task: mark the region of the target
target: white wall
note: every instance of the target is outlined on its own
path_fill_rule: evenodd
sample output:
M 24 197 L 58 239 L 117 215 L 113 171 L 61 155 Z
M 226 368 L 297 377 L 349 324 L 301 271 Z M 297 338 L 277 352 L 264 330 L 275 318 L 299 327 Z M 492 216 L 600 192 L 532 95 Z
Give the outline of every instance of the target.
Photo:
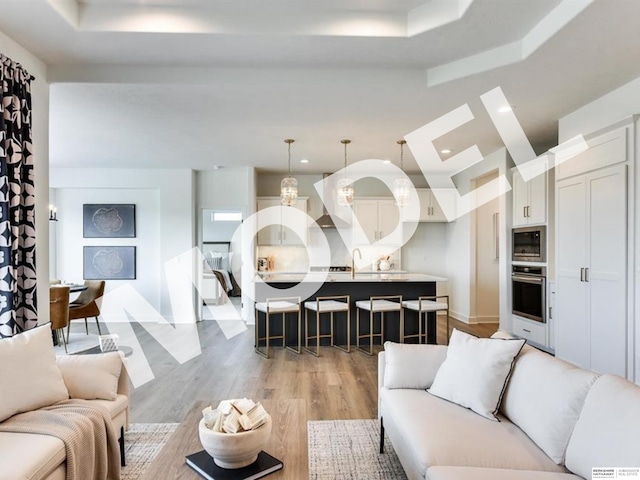
M 559 119 L 559 142 L 563 142 L 576 135 L 581 134 L 585 135 L 610 125 L 628 116 L 640 114 L 640 77 L 625 85 L 583 106 L 571 113 Z
M 499 322 L 499 259 L 496 254 L 495 249 L 494 215 L 499 213 L 500 207 L 498 197 L 475 210 L 475 232 L 476 242 L 475 259 L 476 263 L 475 294 L 475 318 L 477 323 Z M 498 177 L 497 171 L 476 180 L 476 188 Z
M 161 218 L 159 191 L 155 189 L 74 188 L 57 189 L 57 203 L 59 211 L 59 219 L 57 226 L 57 271 L 59 279 L 83 283 L 83 246 L 136 246 L 136 280 L 107 280 L 107 291 L 111 291 L 124 284 L 130 284 L 152 305 L 159 310 L 161 305 L 160 296 L 160 283 L 158 279 L 163 276 L 159 237 Z M 130 203 L 136 206 L 136 238 L 83 238 L 83 207 L 85 203 L 103 204 L 108 203 Z
M 467 323 L 475 323 L 477 319 L 475 291 L 476 293 L 476 261 L 475 257 L 476 247 L 475 213 L 470 213 L 459 218 L 451 223 L 447 224 L 446 239 L 446 250 L 448 286 L 452 317 Z M 456 187 L 463 192 L 469 191 L 472 183 L 475 179 L 495 170 L 501 175 L 510 176 L 506 148 L 502 148 L 486 156 L 483 161 L 466 170 L 456 177 Z M 508 285 L 509 277 L 507 257 L 508 235 L 502 234 L 500 238 L 499 281 L 500 300 L 499 301 L 500 327 L 508 330 L 510 326 L 510 299 L 508 295 Z M 506 207 L 510 195 L 503 195 L 498 199 L 500 215 L 500 232 L 509 232 L 511 225 L 508 218 L 511 210 Z
M 135 245 L 137 249 L 137 279 L 131 283 L 142 296 L 167 319 L 174 318 L 164 267 L 166 262 L 189 251 L 195 245 L 194 184 L 193 171 L 186 169 L 158 170 L 116 169 L 50 169 L 51 187 L 57 189 L 58 209 L 58 274 L 66 280 L 82 278 L 82 245 Z M 136 239 L 82 239 L 82 203 L 136 203 Z M 124 281 L 107 281 L 107 292 L 119 286 Z
M 246 219 L 255 212 L 256 200 L 256 177 L 254 169 L 250 167 L 240 167 L 196 172 L 196 179 L 195 200 L 198 220 L 202 218 L 202 210 L 207 209 L 233 210 L 242 211 Z M 253 296 L 253 266 L 251 262 L 243 262 L 243 272 L 239 282 L 242 290 L 242 318 L 249 323 L 253 323 L 253 304 L 250 300 Z M 201 246 L 203 231 L 202 221 L 198 221 L 197 245 Z M 196 310 L 200 311 L 200 305 Z
M 49 88 L 46 65 L 16 42 L 0 31 L 0 52 L 15 61 L 22 64 L 35 79 L 31 84 L 32 88 L 32 123 L 33 150 L 35 161 L 35 188 L 36 210 L 35 214 L 36 228 L 36 263 L 38 315 L 40 324 L 49 322 L 49 240 L 48 201 L 49 177 Z
M 627 117 L 640 114 L 640 77 L 625 85 L 608 93 L 588 104 L 563 117 L 559 121 L 559 142 L 564 141 L 578 134 L 587 135 L 595 131 L 613 124 Z M 636 308 L 633 328 L 629 328 L 629 334 L 632 338 L 629 347 L 635 357 L 635 382 L 640 384 L 640 313 Z M 634 245 L 636 253 L 629 265 L 635 265 L 635 297 L 631 303 L 636 305 L 640 304 L 640 271 L 638 267 L 640 263 L 640 236 L 636 232 Z M 637 150 L 638 146 L 638 140 L 636 136 L 635 152 L 635 184 L 640 183 L 640 169 L 638 165 L 640 155 Z M 640 199 L 637 195 L 635 199 L 635 224 L 640 226 Z M 636 126 L 636 135 L 640 133 Z

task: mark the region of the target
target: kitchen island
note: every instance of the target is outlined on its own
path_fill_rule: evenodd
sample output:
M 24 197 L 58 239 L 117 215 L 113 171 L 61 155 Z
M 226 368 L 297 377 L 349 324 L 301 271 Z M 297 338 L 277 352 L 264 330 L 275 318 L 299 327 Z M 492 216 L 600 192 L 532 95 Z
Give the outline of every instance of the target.
M 340 295 L 351 295 L 351 344 L 356 344 L 356 314 L 355 301 L 368 300 L 371 296 L 392 295 L 402 295 L 404 300 L 416 299 L 420 296 L 436 296 L 436 282 L 444 282 L 446 278 L 426 274 L 383 272 L 358 272 L 352 277 L 350 272 L 330 273 L 313 273 L 261 272 L 255 284 L 255 293 L 257 301 L 261 301 L 278 296 L 276 290 L 284 290 L 280 296 L 298 296 L 296 289 L 286 290 L 302 283 L 313 294 L 303 296 L 302 301 L 314 300 L 318 297 Z M 405 334 L 413 334 L 418 332 L 418 318 L 416 312 L 405 311 Z M 429 313 L 427 317 L 427 343 L 436 343 L 436 313 Z M 385 339 L 391 341 L 399 341 L 399 321 L 386 321 Z M 336 328 L 337 344 L 346 344 L 346 328 Z M 368 332 L 368 312 L 361 312 L 361 328 L 363 333 Z M 296 342 L 296 333 L 289 327 L 287 333 L 287 344 Z M 272 321 L 272 328 L 275 335 L 281 333 L 279 321 Z M 304 343 L 304 307 L 302 314 L 303 332 L 303 345 Z M 397 314 L 391 313 L 388 319 L 397 318 Z M 379 325 L 378 313 L 375 324 Z M 323 322 L 325 329 L 328 322 Z M 337 326 L 341 323 L 336 321 Z

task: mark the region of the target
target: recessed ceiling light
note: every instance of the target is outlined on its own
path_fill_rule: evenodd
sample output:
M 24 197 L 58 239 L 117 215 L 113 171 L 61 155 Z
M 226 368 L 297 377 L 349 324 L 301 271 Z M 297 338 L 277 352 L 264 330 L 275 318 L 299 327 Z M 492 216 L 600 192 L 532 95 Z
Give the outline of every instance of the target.
M 225 168 L 225 166 L 223 165 L 214 165 L 213 168 L 215 170 L 219 170 Z
M 439 152 L 443 154 L 448 154 L 452 153 L 452 150 L 450 149 L 443 149 Z
M 300 163 L 307 164 L 309 163 L 309 160 L 307 159 L 302 159 L 301 158 Z
M 503 113 L 505 113 L 513 110 L 514 107 L 510 105 L 508 105 L 506 106 L 500 107 L 498 110 L 498 112 Z
M 392 162 L 389 160 L 383 160 L 383 163 L 385 164 L 389 164 Z

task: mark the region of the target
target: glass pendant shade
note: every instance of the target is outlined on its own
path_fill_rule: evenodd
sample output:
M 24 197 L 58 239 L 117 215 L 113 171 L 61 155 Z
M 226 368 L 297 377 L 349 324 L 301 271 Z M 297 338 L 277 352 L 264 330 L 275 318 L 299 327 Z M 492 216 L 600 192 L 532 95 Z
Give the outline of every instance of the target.
M 284 206 L 291 206 L 295 204 L 297 200 L 298 194 L 298 183 L 296 179 L 292 177 L 285 177 L 281 182 L 281 204 Z
M 410 202 L 411 189 L 413 186 L 409 179 L 401 177 L 394 180 L 394 187 L 393 191 L 396 203 L 398 207 L 403 207 L 409 204 Z M 403 139 L 396 142 L 400 147 L 400 168 L 404 173 L 403 162 L 403 148 L 406 143 L 407 142 Z
M 296 141 L 293 139 L 285 139 L 284 141 L 288 146 L 288 176 L 281 181 L 281 204 L 284 206 L 292 206 L 296 204 L 298 193 L 298 183 L 296 179 L 291 176 L 291 144 Z
M 393 193 L 398 207 L 403 207 L 409 204 L 410 200 L 411 187 L 411 183 L 408 179 L 404 178 L 399 178 L 394 181 L 394 186 Z
M 353 185 L 353 181 L 349 178 L 345 177 L 338 180 L 337 185 L 337 201 L 338 205 L 343 206 L 351 206 L 353 203 L 355 195 L 355 191 Z

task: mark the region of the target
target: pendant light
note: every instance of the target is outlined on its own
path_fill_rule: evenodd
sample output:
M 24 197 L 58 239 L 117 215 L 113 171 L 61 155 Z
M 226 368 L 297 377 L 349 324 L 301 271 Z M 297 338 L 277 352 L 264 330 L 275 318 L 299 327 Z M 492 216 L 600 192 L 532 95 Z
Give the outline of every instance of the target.
M 412 184 L 411 184 L 410 180 L 404 177 L 401 177 L 394 180 L 394 189 L 393 191 L 397 206 L 402 207 L 406 206 L 409 202 L 410 198 Z M 406 142 L 403 138 L 403 140 L 398 140 L 397 142 L 400 146 L 400 168 L 404 173 L 403 164 L 403 149 Z
M 345 157 L 344 164 L 344 177 L 338 180 L 337 185 L 337 203 L 341 206 L 352 206 L 355 194 L 352 180 L 346 176 L 347 162 L 347 147 L 352 141 L 348 139 L 344 139 L 340 141 L 344 146 Z
M 292 139 L 285 139 L 284 142 L 288 144 L 288 176 L 281 181 L 281 204 L 285 206 L 291 206 L 296 204 L 298 193 L 298 183 L 296 179 L 291 176 L 291 145 L 296 140 Z

